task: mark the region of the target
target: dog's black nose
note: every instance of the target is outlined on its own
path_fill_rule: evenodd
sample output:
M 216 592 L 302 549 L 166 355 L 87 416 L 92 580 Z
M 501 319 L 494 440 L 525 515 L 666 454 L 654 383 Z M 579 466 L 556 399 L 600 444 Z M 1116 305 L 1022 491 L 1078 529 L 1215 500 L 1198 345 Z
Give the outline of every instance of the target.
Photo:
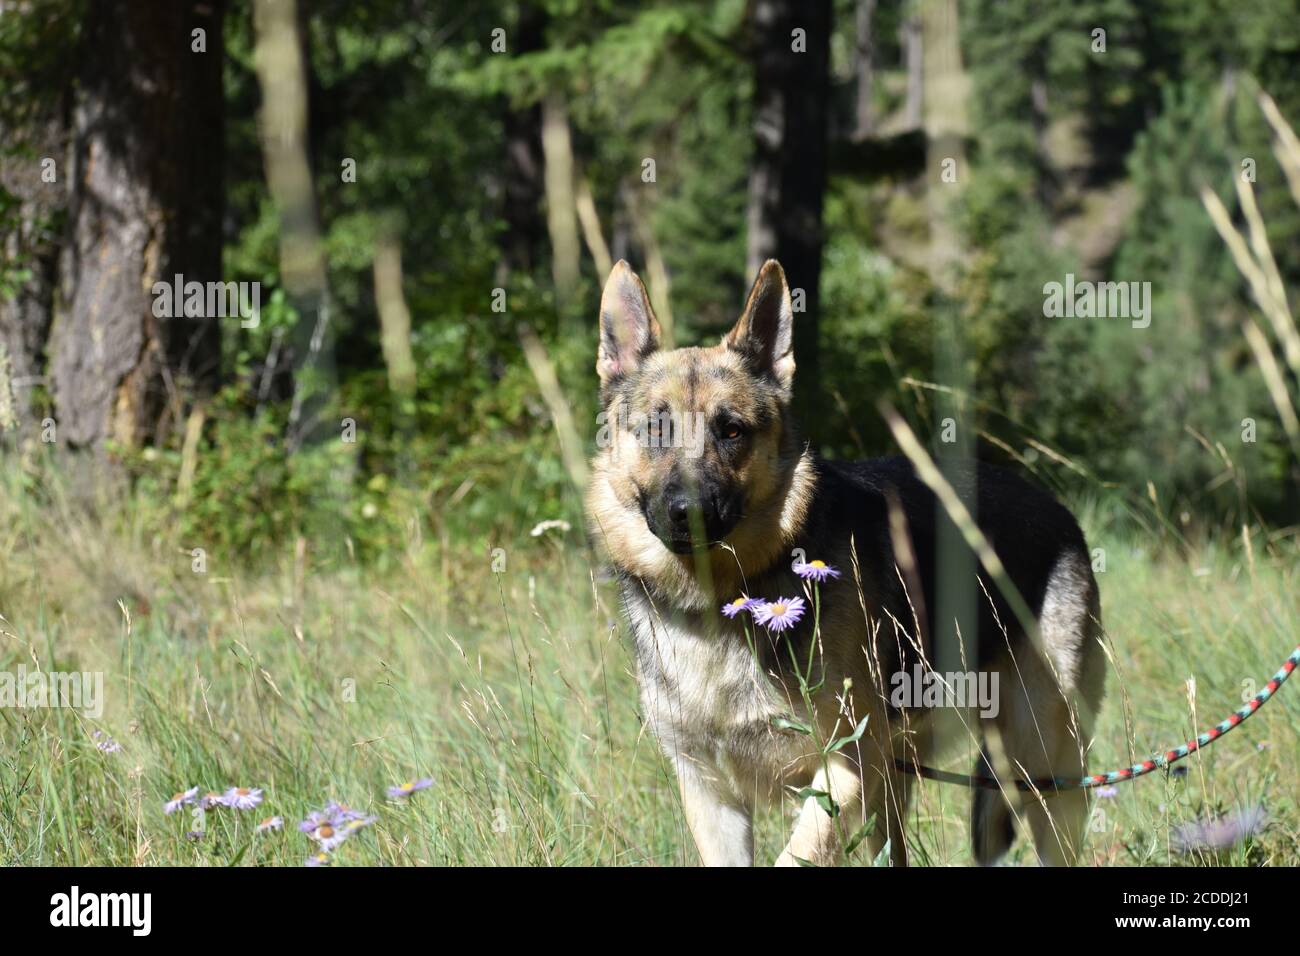
M 647 509 L 646 518 L 652 532 L 677 553 L 687 553 L 694 547 L 703 547 L 721 540 L 734 526 L 739 517 L 739 500 L 734 496 L 723 495 L 716 489 L 696 489 L 675 482 L 665 489 L 653 508 Z
M 684 494 L 679 493 L 669 498 L 667 505 L 668 516 L 675 530 L 685 532 L 689 530 L 689 521 L 690 499 Z
M 685 538 L 692 534 L 691 520 L 699 520 L 701 524 L 698 530 L 706 533 L 712 530 L 716 522 L 718 510 L 713 496 L 693 496 L 684 489 L 670 489 L 665 499 L 665 511 L 674 536 Z M 696 511 L 696 517 L 692 518 L 692 510 Z

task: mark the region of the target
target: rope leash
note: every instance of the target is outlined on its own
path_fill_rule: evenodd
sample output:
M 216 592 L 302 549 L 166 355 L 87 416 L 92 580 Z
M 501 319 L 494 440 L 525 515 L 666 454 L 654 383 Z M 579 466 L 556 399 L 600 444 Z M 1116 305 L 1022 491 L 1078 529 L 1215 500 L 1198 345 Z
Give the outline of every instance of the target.
M 1044 778 L 1033 780 L 1018 778 L 1013 781 L 1017 791 L 1036 792 L 1046 795 L 1065 790 L 1089 789 L 1135 779 L 1158 769 L 1168 767 L 1215 741 L 1245 721 L 1267 702 L 1300 664 L 1299 644 L 1263 689 L 1248 702 L 1225 719 L 1186 743 L 1140 763 L 1123 768 L 1080 778 Z M 896 759 L 895 766 L 899 771 L 938 781 L 1001 791 L 1004 785 L 998 778 L 949 772 Z

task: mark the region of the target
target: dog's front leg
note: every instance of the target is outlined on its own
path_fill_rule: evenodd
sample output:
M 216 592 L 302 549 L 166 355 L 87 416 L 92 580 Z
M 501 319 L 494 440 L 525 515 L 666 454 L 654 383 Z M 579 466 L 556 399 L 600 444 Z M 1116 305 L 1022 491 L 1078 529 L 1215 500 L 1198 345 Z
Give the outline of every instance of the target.
M 820 866 L 834 865 L 839 862 L 842 848 L 836 818 L 832 817 L 813 795 L 803 802 L 789 842 L 776 861 L 776 866 L 797 866 L 800 860 Z M 817 771 L 812 782 L 812 789 L 829 794 L 839 809 L 839 820 L 852 821 L 860 819 L 862 789 L 859 774 L 854 766 L 837 754 L 831 756 L 826 767 Z
M 713 773 L 685 759 L 677 760 L 677 770 L 685 818 L 703 863 L 707 866 L 751 866 L 753 861 L 752 810 L 741 801 L 726 793 L 726 789 Z

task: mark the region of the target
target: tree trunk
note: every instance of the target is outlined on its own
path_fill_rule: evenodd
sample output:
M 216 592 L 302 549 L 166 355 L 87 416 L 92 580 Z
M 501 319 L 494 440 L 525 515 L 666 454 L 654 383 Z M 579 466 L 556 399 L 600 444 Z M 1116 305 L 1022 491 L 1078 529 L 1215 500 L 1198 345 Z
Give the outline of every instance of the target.
M 540 102 L 521 107 L 506 103 L 504 114 L 505 162 L 504 179 L 504 218 L 506 230 L 501 240 L 504 267 L 507 272 L 516 270 L 529 271 L 537 265 L 539 253 L 546 236 L 546 226 L 542 219 L 543 169 Z M 540 6 L 522 5 L 513 38 L 511 55 L 529 54 L 543 48 L 547 13 Z
M 875 119 L 872 100 L 875 60 L 873 24 L 877 0 L 858 0 L 856 9 L 854 70 L 856 79 L 855 100 L 855 127 L 853 135 L 855 139 L 866 139 L 874 133 Z
M 51 372 L 60 444 L 100 448 L 110 438 L 132 447 L 162 439 L 182 418 L 190 396 L 210 392 L 218 381 L 220 353 L 218 317 L 185 317 L 182 303 L 172 303 L 172 317 L 155 316 L 152 286 L 183 274 L 185 283 L 219 281 L 221 269 L 223 186 L 222 0 L 154 0 L 124 4 L 89 4 L 83 24 L 84 44 L 73 123 L 69 242 L 61 269 L 67 312 L 56 321 L 51 340 Z M 194 30 L 203 30 L 204 53 L 195 50 Z
M 956 197 L 964 187 L 968 173 L 964 140 L 969 130 L 966 106 L 968 85 L 961 58 L 957 0 L 921 0 L 921 15 L 924 57 L 923 81 L 924 125 L 927 142 L 927 199 L 929 207 L 931 242 L 931 277 L 936 287 L 946 295 L 953 296 L 961 259 L 961 243 L 954 215 Z
M 907 130 L 921 127 L 924 106 L 923 41 L 920 15 L 914 12 L 907 16 L 900 29 L 900 44 L 903 48 L 904 62 L 906 74 L 906 95 L 904 113 L 904 125 Z
M 69 246 L 64 259 L 65 313 L 53 329 L 51 370 L 60 441 L 71 446 L 101 446 L 111 438 L 129 447 L 160 439 L 182 418 L 188 396 L 212 392 L 220 367 L 220 331 L 217 316 L 186 317 L 174 301 L 171 317 L 153 315 L 152 285 L 183 273 L 186 282 L 220 281 L 222 188 L 222 0 L 189 0 L 183 3 L 151 3 L 89 5 L 83 27 L 86 45 L 74 118 Z M 194 30 L 204 30 L 205 52 L 194 52 Z
M 256 0 L 253 6 L 256 64 L 263 99 L 259 123 L 269 191 L 279 211 L 280 278 L 300 318 L 292 332 L 294 371 L 293 395 L 287 425 L 286 444 L 291 452 L 330 433 L 333 427 L 316 418 L 338 386 L 332 295 L 329 288 L 327 262 L 321 239 L 320 217 L 310 160 L 309 91 L 313 84 L 307 18 L 297 0 Z
M 749 180 L 747 271 L 751 282 L 765 259 L 778 258 L 797 300 L 802 292 L 803 312 L 796 312 L 794 327 L 796 365 L 796 409 L 807 405 L 802 396 L 817 388 L 819 359 L 818 338 L 819 282 L 823 241 L 822 208 L 826 177 L 831 15 L 831 0 L 757 0 L 753 7 L 753 45 L 755 65 L 754 151 Z M 816 426 L 813 417 L 802 415 L 806 428 Z
M 563 317 L 569 318 L 567 308 L 576 289 L 579 274 L 580 252 L 578 219 L 576 206 L 574 160 L 571 131 L 566 102 L 561 94 L 551 93 L 542 101 L 542 144 L 544 160 L 544 178 L 547 212 L 547 224 L 551 248 L 552 272 L 557 304 Z

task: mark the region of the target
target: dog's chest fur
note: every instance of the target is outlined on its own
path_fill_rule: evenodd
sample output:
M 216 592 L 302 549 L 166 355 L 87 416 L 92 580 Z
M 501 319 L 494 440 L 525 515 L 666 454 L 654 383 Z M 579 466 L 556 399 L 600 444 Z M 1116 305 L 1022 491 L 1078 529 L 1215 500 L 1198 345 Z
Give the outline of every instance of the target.
M 806 775 L 800 737 L 773 725 L 773 719 L 798 709 L 764 671 L 742 635 L 724 625 L 709 627 L 696 616 L 656 614 L 645 594 L 627 587 L 624 600 L 634 641 L 644 711 L 650 728 L 671 760 L 692 762 L 698 769 L 718 775 L 716 782 L 743 793 L 773 798 L 782 785 L 798 785 Z

